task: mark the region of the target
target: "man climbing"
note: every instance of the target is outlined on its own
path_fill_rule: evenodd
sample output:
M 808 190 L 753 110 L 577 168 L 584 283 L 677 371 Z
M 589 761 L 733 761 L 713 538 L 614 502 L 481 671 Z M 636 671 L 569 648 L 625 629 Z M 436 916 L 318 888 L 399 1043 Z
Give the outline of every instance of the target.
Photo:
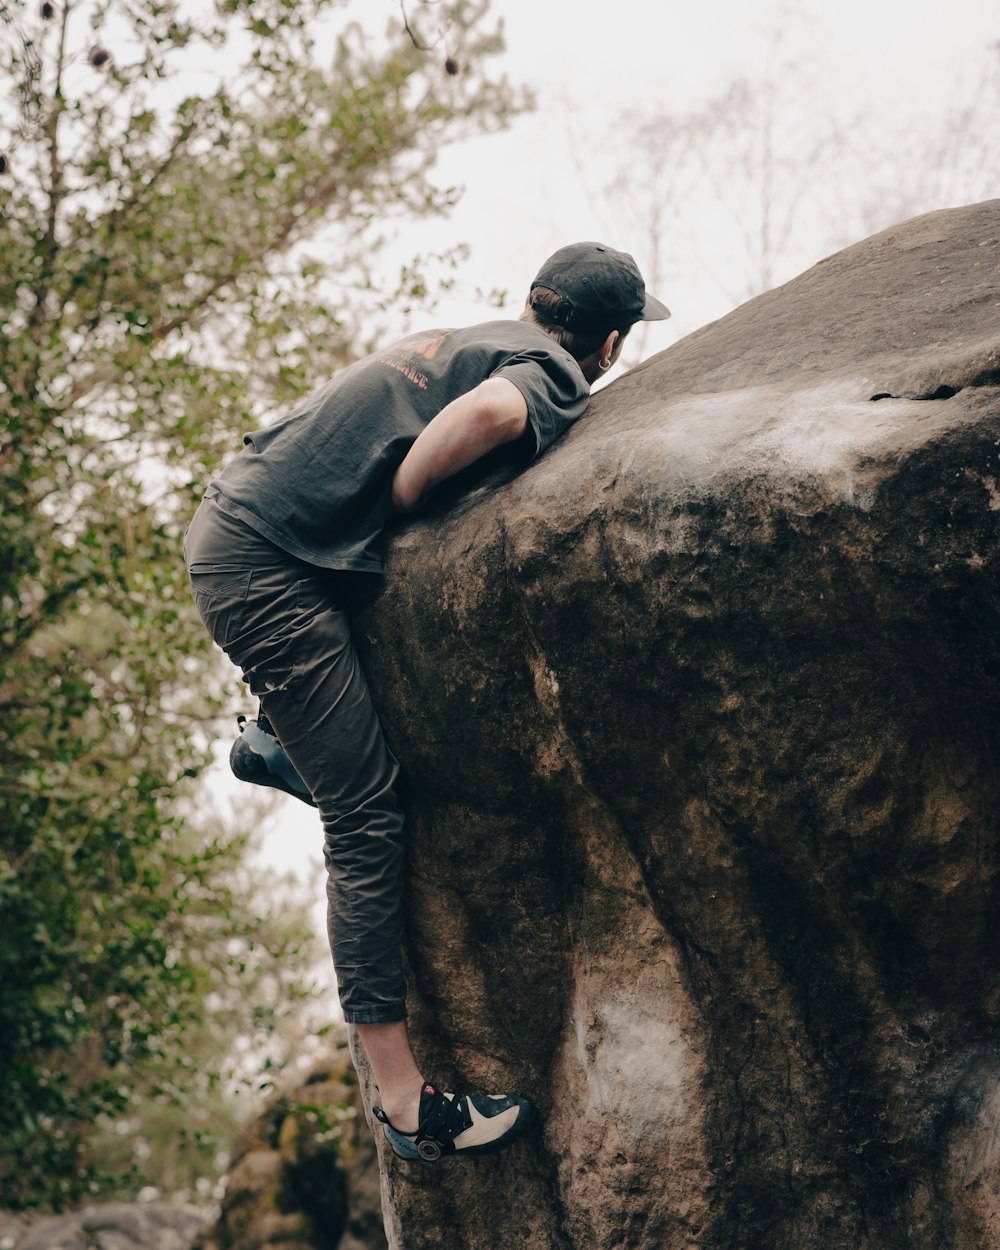
M 372 1068 L 382 1105 L 373 1109 L 393 1150 L 403 1158 L 432 1161 L 444 1154 L 478 1155 L 506 1147 L 534 1116 L 530 1101 L 515 1095 L 446 1094 L 424 1080 L 409 1046 L 400 942 L 404 818 L 396 795 L 398 764 L 386 745 L 352 641 L 345 606 L 345 573 L 381 572 L 384 533 L 390 521 L 419 507 L 433 488 L 504 444 L 520 443 L 529 454 L 539 455 L 584 412 L 592 383 L 616 361 L 631 324 L 668 317 L 668 309 L 648 295 L 633 258 L 598 243 L 582 243 L 560 249 L 544 264 L 533 282 L 521 318 L 414 336 L 349 366 L 285 418 L 245 438 L 245 448 L 211 484 L 186 535 L 185 550 L 195 603 L 210 634 L 237 665 L 262 706 L 258 722 L 246 724 L 231 757 L 238 776 L 297 795 L 317 807 L 323 824 L 330 940 L 345 1020 L 354 1025 Z

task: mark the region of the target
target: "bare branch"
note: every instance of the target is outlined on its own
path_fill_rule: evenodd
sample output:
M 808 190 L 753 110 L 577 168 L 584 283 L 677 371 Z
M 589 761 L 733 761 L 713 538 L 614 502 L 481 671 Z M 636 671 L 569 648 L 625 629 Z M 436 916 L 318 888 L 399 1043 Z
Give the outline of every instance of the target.
M 28 323 L 29 336 L 36 340 L 45 319 L 45 308 L 58 247 L 56 234 L 59 206 L 63 197 L 63 175 L 59 150 L 59 122 L 65 107 L 63 92 L 63 78 L 66 56 L 66 40 L 70 6 L 65 3 L 60 24 L 53 96 L 46 127 L 49 163 L 48 208 L 43 246 L 42 264 L 35 290 L 35 302 Z M 34 364 L 29 369 L 25 378 L 24 395 L 31 398 L 37 386 L 43 356 L 39 353 Z
M 441 42 L 442 32 L 439 32 L 436 40 L 430 45 L 421 44 L 409 23 L 406 10 L 405 0 L 400 0 L 400 6 L 403 19 L 404 30 L 417 50 L 424 52 L 430 52 Z

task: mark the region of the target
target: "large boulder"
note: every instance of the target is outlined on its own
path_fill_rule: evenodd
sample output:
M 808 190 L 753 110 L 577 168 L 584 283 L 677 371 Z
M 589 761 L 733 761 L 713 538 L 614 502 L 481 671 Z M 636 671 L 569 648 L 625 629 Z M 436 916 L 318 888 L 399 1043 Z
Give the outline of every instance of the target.
M 400 532 L 392 545 L 384 593 L 361 619 L 365 657 L 388 734 L 406 772 L 410 843 L 406 922 L 414 1041 L 426 1074 L 445 1085 L 529 1092 L 542 1109 L 542 1129 L 503 1157 L 420 1168 L 381 1158 L 389 1243 L 400 1250 L 457 1245 L 473 1250 L 724 1250 L 979 1250 L 1000 1246 L 1000 847 L 1000 201 L 924 216 L 849 248 L 657 356 L 598 395 L 579 426 L 523 475 L 476 490 Z

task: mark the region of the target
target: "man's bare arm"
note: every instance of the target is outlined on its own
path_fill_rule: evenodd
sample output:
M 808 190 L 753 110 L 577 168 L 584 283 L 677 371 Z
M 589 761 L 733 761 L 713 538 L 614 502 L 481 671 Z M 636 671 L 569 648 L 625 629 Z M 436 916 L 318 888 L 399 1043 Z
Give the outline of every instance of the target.
M 421 432 L 395 473 L 392 490 L 392 504 L 398 512 L 409 512 L 416 508 L 435 486 L 473 463 L 494 448 L 519 438 L 527 428 L 527 403 L 514 383 L 502 377 L 488 379 L 443 408 Z

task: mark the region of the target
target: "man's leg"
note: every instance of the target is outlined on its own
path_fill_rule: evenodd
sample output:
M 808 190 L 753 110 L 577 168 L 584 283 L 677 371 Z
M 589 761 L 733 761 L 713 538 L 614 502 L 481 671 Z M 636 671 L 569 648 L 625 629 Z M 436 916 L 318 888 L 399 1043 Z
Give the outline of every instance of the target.
M 420 1097 L 424 1079 L 418 1068 L 411 1048 L 405 1021 L 380 1024 L 357 1025 L 356 1030 L 370 1064 L 379 1092 L 382 1108 L 390 1122 L 404 1133 L 415 1133 L 418 1128 Z
M 319 577 L 300 580 L 296 593 L 295 659 L 286 677 L 274 663 L 249 667 L 246 674 L 293 766 L 310 789 L 324 825 L 330 939 L 345 1018 L 356 1027 L 379 1089 L 380 1104 L 372 1109 L 392 1149 L 406 1159 L 430 1162 L 446 1153 L 485 1154 L 512 1144 L 534 1117 L 530 1102 L 513 1095 L 458 1095 L 440 1091 L 424 1081 L 412 1054 L 405 1022 L 405 987 L 401 966 L 400 931 L 403 855 L 403 815 L 395 793 L 398 765 L 386 745 L 351 638 L 346 614 L 337 606 L 330 580 Z
M 294 585 L 269 603 L 266 616 L 271 636 L 264 644 L 258 637 L 250 655 L 238 644 L 230 645 L 290 761 L 311 792 L 323 824 L 330 940 L 346 1022 L 354 1024 L 385 1024 L 405 1019 L 405 990 L 400 951 L 400 911 L 404 851 L 402 811 L 395 792 L 399 766 L 387 748 L 351 638 L 348 619 L 337 598 L 338 578 L 298 567 Z
M 352 1023 L 386 1023 L 405 1019 L 405 985 L 402 971 L 399 922 L 403 861 L 403 816 L 394 790 L 399 767 L 386 746 L 351 639 L 348 620 L 337 597 L 342 580 L 294 559 L 206 499 L 189 527 L 185 547 L 195 602 L 212 637 L 238 666 L 261 703 L 288 757 L 311 792 L 323 822 L 331 939 L 345 1018 Z
M 320 578 L 297 586 L 296 659 L 292 672 L 277 683 L 260 668 L 250 670 L 247 677 L 290 760 L 310 788 L 323 822 L 327 873 L 328 931 L 346 1021 L 354 1024 L 369 1061 L 387 1117 L 403 1131 L 416 1132 L 423 1077 L 413 1055 L 405 1022 L 405 987 L 401 968 L 399 914 L 402 884 L 403 816 L 394 791 L 399 767 L 387 747 L 350 634 L 348 618 L 331 597 L 335 579 Z
M 405 1158 L 429 1161 L 445 1152 L 484 1153 L 509 1145 L 532 1119 L 533 1110 L 526 1100 L 507 1095 L 474 1096 L 446 1094 L 423 1082 L 410 1048 L 405 1022 L 405 985 L 402 973 L 399 924 L 403 865 L 403 817 L 394 789 L 399 767 L 385 743 L 350 636 L 348 619 L 336 600 L 336 580 L 292 560 L 250 532 L 228 533 L 234 522 L 209 511 L 189 552 L 192 586 L 200 612 L 213 637 L 242 669 L 293 765 L 308 786 L 323 820 L 330 936 L 345 1019 L 356 1026 L 371 1063 L 384 1105 L 374 1109 L 394 1150 Z M 238 554 L 239 564 L 225 558 L 230 550 Z

